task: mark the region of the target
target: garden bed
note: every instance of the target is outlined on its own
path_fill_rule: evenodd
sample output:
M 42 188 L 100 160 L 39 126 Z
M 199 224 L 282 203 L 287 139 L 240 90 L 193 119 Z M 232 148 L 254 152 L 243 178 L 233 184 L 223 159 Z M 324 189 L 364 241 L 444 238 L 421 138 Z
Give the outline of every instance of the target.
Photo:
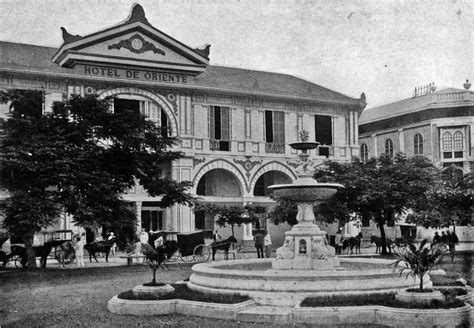
M 179 299 L 184 300 L 201 302 L 212 303 L 231 304 L 235 304 L 247 301 L 250 298 L 246 296 L 234 295 L 206 294 L 199 292 L 194 291 L 189 289 L 186 284 L 171 284 L 171 286 L 175 288 L 174 292 L 164 295 L 159 296 L 151 294 L 143 294 L 137 295 L 131 290 L 123 292 L 117 295 L 118 299 L 128 300 L 132 300 L 147 301 Z
M 428 304 L 416 304 L 400 302 L 395 299 L 395 293 L 380 293 L 382 294 L 359 295 L 340 295 L 322 296 L 306 298 L 300 305 L 300 307 L 312 307 L 355 306 L 384 306 L 393 308 L 420 309 L 447 309 L 464 307 L 465 303 L 457 299 L 452 299 L 442 302 L 435 300 Z

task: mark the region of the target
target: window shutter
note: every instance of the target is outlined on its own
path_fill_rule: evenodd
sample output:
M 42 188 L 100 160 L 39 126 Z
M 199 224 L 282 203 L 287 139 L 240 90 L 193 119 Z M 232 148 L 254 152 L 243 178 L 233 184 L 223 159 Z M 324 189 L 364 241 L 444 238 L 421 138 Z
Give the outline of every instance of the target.
M 208 128 L 209 134 L 209 138 L 211 139 L 215 139 L 215 110 L 213 106 L 210 106 L 209 109 L 208 114 L 208 118 L 209 130 Z
M 224 140 L 230 140 L 230 120 L 229 116 L 230 116 L 228 107 L 222 107 L 221 110 L 221 139 Z

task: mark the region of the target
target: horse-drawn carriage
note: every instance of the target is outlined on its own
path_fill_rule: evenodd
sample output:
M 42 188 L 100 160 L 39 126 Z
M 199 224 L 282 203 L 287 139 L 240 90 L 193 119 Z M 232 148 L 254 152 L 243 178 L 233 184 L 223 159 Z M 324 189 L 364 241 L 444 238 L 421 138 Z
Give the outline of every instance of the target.
M 205 232 L 199 231 L 200 232 L 178 233 L 176 242 L 177 250 L 171 257 L 168 261 L 171 262 L 199 262 L 208 261 L 210 257 L 211 253 L 211 249 L 209 245 L 205 243 Z
M 238 241 L 232 236 L 226 239 L 214 241 L 208 244 L 205 242 L 209 234 L 205 231 L 197 231 L 199 232 L 177 233 L 176 236 L 176 240 L 172 239 L 168 234 L 168 239 L 163 246 L 168 247 L 168 248 L 172 254 L 167 260 L 167 262 L 202 262 L 210 260 L 212 254 L 213 261 L 217 251 L 223 251 L 225 254 L 225 258 L 227 258 L 231 244 Z
M 42 240 L 38 240 L 43 245 L 33 245 L 33 250 L 36 258 L 40 257 L 40 264 L 42 268 L 46 267 L 47 259 L 52 258 L 56 259 L 61 265 L 70 265 L 75 259 L 75 253 L 73 245 L 73 230 L 55 230 L 57 231 L 47 232 L 42 234 Z M 23 267 L 27 265 L 28 261 L 25 245 L 20 243 L 15 243 L 10 245 L 11 253 L 3 255 L 3 266 L 6 266 L 7 262 L 13 262 L 17 268 Z

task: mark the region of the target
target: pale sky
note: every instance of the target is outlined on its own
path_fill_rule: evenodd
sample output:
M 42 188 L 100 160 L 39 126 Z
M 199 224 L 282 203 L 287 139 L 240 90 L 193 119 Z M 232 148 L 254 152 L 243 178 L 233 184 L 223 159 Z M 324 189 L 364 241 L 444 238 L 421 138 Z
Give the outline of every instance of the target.
M 411 97 L 415 86 L 436 82 L 438 90 L 448 87 L 461 88 L 466 79 L 474 80 L 473 71 L 474 45 L 473 47 L 473 0 L 350 1 L 346 0 L 144 0 L 140 1 L 116 0 L 0 0 L 0 40 L 56 47 L 62 44 L 60 26 L 64 27 L 72 34 L 86 35 L 122 22 L 128 17 L 133 3 L 139 3 L 144 7 L 147 19 L 156 28 L 191 47 L 211 44 L 210 64 L 283 73 L 293 75 L 355 98 L 366 92 L 368 108 Z

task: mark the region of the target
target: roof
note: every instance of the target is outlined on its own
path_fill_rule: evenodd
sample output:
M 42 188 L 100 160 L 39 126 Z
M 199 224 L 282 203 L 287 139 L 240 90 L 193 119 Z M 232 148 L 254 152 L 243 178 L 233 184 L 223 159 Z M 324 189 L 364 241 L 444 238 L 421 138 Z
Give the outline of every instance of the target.
M 209 65 L 203 73 L 195 77 L 190 77 L 186 86 L 181 85 L 180 87 L 193 87 L 208 90 L 239 92 L 247 94 L 295 98 L 301 98 L 308 100 L 335 102 L 359 106 L 360 102 L 358 98 L 352 98 L 297 77 L 285 74 Z M 58 49 L 50 47 L 0 41 L 0 71 L 8 71 L 17 70 L 39 74 L 64 76 L 72 73 L 70 69 L 61 67 L 52 62 L 52 58 Z
M 473 99 L 474 92 L 464 89 L 448 88 L 421 96 L 414 97 L 376 107 L 364 109 L 359 119 L 359 125 L 400 116 L 406 114 L 425 110 L 431 107 L 447 106 L 453 106 L 465 104 L 465 101 Z M 469 96 L 464 97 L 464 93 Z M 472 101 L 468 104 L 472 106 Z

